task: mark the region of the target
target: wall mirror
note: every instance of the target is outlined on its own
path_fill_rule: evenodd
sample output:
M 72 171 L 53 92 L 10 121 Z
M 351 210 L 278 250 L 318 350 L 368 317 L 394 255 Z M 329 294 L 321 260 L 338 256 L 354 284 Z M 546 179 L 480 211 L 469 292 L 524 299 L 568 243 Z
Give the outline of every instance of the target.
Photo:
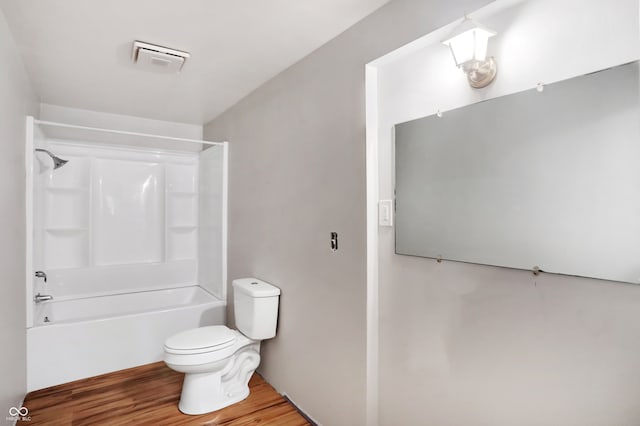
M 640 283 L 640 102 L 638 61 L 544 86 L 544 91 L 530 90 L 485 101 L 435 115 L 395 125 L 396 253 L 523 269 L 539 268 L 548 272 L 635 283 Z

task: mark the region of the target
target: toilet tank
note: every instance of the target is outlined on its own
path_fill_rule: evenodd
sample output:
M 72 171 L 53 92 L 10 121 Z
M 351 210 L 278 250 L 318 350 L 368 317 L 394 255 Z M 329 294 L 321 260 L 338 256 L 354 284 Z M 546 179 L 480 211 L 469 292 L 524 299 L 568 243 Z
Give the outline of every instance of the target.
M 266 282 L 253 278 L 235 279 L 232 283 L 234 291 L 234 309 L 236 328 L 246 336 L 254 340 L 261 340 L 273 338 L 276 333 L 280 289 Z

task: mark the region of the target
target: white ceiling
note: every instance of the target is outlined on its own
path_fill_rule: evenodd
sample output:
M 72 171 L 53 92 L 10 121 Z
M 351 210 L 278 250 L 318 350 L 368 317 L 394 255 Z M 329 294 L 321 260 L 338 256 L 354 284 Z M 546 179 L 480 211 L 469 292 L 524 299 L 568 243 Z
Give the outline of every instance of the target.
M 43 103 L 180 122 L 202 124 L 212 119 L 263 83 L 337 35 L 390 0 L 62 0 L 1 0 L 0 4 L 9 24 L 35 89 Z M 191 56 L 181 74 L 157 74 L 136 69 L 131 61 L 131 44 L 135 39 L 190 52 Z

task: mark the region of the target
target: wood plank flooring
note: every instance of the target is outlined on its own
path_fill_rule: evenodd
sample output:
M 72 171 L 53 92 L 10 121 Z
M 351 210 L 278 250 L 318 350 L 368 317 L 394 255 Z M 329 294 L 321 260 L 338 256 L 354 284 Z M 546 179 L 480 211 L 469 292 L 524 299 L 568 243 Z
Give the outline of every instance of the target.
M 28 408 L 31 422 L 18 424 L 57 426 L 110 425 L 208 425 L 231 426 L 265 425 L 294 426 L 310 425 L 298 412 L 294 407 L 279 394 L 259 374 L 254 374 L 250 382 L 250 396 L 241 402 L 212 413 L 196 416 L 183 415 L 177 407 L 180 396 L 183 374 L 175 372 L 160 362 L 77 381 L 32 392 L 27 395 L 23 405 Z

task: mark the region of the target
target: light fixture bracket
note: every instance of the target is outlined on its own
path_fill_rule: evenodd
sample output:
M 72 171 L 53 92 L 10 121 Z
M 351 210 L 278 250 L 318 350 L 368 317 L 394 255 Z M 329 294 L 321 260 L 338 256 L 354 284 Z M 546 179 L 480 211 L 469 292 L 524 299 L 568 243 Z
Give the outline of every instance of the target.
M 486 87 L 495 79 L 497 72 L 497 64 L 494 57 L 490 57 L 483 61 L 470 61 L 464 64 L 462 68 L 466 75 L 470 86 L 477 89 Z

